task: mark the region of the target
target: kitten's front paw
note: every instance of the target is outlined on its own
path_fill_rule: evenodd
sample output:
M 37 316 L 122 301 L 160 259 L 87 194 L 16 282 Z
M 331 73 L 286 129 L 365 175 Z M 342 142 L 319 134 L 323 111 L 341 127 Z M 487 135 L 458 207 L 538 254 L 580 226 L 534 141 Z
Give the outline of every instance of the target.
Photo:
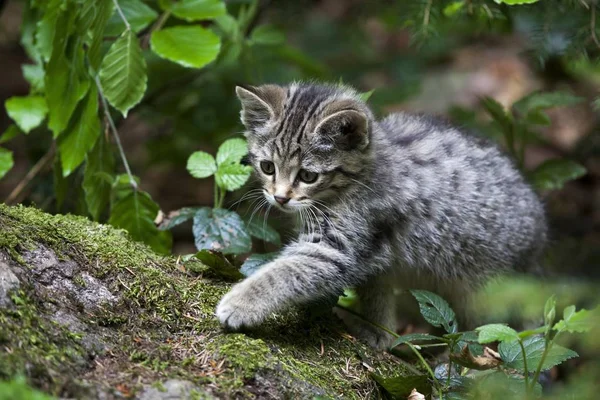
M 234 286 L 231 291 L 222 298 L 216 309 L 216 315 L 222 325 L 227 329 L 237 330 L 243 327 L 252 327 L 262 322 L 268 313 L 263 305 L 264 301 L 253 296 L 249 295 L 248 285 L 244 282 Z

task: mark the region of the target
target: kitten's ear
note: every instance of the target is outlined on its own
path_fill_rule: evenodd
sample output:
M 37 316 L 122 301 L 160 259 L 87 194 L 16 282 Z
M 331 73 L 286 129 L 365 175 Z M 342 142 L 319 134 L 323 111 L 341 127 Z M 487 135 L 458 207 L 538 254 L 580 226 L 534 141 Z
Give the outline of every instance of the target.
M 355 149 L 362 150 L 369 144 L 369 119 L 364 113 L 353 109 L 346 109 L 335 112 L 324 118 L 317 126 L 315 130 L 318 135 L 330 138 L 335 144 L 339 148 L 343 150 L 351 150 Z
M 258 87 L 248 86 L 236 86 L 236 93 L 242 104 L 241 119 L 244 124 L 250 131 L 262 125 L 271 119 L 278 117 L 282 111 L 283 106 L 286 94 L 285 89 L 276 85 L 263 85 Z

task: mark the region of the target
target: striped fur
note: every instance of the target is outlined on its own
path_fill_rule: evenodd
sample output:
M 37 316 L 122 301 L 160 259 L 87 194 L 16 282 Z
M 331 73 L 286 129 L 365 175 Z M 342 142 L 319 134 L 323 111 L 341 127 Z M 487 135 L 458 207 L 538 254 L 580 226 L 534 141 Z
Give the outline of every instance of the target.
M 336 86 L 295 83 L 285 87 L 270 85 L 253 88 L 237 88 L 242 104 L 242 120 L 247 129 L 250 159 L 262 184 L 265 197 L 276 208 L 302 216 L 301 230 L 296 240 L 286 246 L 278 258 L 233 288 L 220 302 L 216 313 L 223 325 L 232 329 L 259 324 L 273 312 L 321 297 L 339 295 L 344 288 L 356 287 L 360 295 L 362 312 L 374 321 L 393 328 L 396 318 L 393 295 L 395 288 L 422 288 L 435 291 L 450 300 L 454 307 L 466 309 L 469 292 L 489 277 L 517 269 L 525 270 L 535 265 L 545 244 L 547 227 L 542 204 L 510 160 L 493 145 L 440 121 L 423 115 L 393 114 L 378 122 L 353 89 Z M 365 327 L 354 327 L 372 346 L 385 347 L 392 338 Z M 298 179 L 301 169 L 319 174 L 315 183 L 305 183 Z M 262 171 L 261 162 L 274 162 L 275 174 L 269 175 Z M 290 198 L 282 207 L 275 196 Z

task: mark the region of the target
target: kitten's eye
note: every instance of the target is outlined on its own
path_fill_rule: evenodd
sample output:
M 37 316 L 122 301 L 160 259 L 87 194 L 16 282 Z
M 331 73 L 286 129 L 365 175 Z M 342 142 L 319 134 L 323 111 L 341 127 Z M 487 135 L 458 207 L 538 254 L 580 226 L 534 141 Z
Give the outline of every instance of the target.
M 318 174 L 317 173 L 301 169 L 299 173 L 299 179 L 304 182 L 307 183 L 313 183 L 317 180 L 318 176 Z
M 274 166 L 273 162 L 269 161 L 263 161 L 259 163 L 262 170 L 265 174 L 270 175 L 274 174 L 275 170 L 275 166 Z

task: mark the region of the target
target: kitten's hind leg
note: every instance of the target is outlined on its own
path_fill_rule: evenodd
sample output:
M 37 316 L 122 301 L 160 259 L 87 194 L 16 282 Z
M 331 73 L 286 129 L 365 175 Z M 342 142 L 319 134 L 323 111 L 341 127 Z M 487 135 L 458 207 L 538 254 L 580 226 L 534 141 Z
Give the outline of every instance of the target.
M 359 298 L 357 311 L 364 319 L 360 318 L 342 310 L 337 313 L 347 325 L 350 332 L 355 336 L 364 341 L 372 347 L 383 350 L 388 350 L 394 340 L 393 336 L 368 322 L 371 322 L 389 329 L 395 331 L 397 326 L 396 303 L 394 299 L 394 291 L 391 279 L 385 275 L 379 275 L 371 278 L 364 284 L 355 288 Z

